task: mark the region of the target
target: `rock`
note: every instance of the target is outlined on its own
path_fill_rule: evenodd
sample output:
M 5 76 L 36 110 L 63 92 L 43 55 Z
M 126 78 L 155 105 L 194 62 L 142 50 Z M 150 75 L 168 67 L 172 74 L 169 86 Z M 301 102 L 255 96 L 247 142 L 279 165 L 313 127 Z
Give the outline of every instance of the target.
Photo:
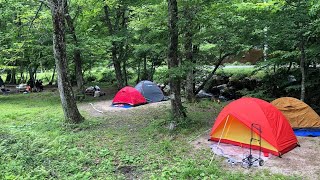
M 216 86 L 219 90 L 223 90 L 227 88 L 227 84 L 223 84 Z
M 195 96 L 198 98 L 209 98 L 213 97 L 213 95 L 209 93 L 207 93 L 203 90 L 200 90 L 198 94 Z
M 220 89 L 216 88 L 218 87 L 213 87 L 213 89 L 212 87 L 208 93 L 211 93 L 213 96 L 218 97 L 220 94 Z
M 219 95 L 219 100 L 223 102 L 230 100 L 225 97 L 221 95 L 220 97 Z
M 170 86 L 169 85 L 165 85 L 165 88 L 164 86 L 163 91 L 165 95 L 169 95 L 170 90 Z
M 296 76 L 290 75 L 288 77 L 288 81 L 289 83 L 296 82 L 297 81 L 295 77 Z

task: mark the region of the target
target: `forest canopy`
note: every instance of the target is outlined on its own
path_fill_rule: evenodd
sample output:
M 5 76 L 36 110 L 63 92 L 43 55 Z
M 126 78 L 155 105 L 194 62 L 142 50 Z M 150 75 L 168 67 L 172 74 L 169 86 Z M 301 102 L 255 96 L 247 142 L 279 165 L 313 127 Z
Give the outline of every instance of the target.
M 315 0 L 252 0 L 244 1 L 182 0 L 177 2 L 177 22 L 178 44 L 176 54 L 178 63 L 176 67 L 167 68 L 168 62 L 170 31 L 168 23 L 168 1 L 156 0 L 144 1 L 118 0 L 102 1 L 90 0 L 69 0 L 63 1 L 64 13 L 66 52 L 68 75 L 72 85 L 76 85 L 78 89 L 83 89 L 87 82 L 106 82 L 121 88 L 129 84 L 133 85 L 142 80 L 148 80 L 155 81 L 160 84 L 169 84 L 169 78 L 177 77 L 186 88 L 185 96 L 190 99 L 202 89 L 207 87 L 212 80 L 212 70 L 203 70 L 203 67 L 212 66 L 218 67 L 226 62 L 241 61 L 251 63 L 245 58 L 247 52 L 254 51 L 260 52 L 252 62 L 259 69 L 246 76 L 250 78 L 263 70 L 263 75 L 256 79 L 264 85 L 251 89 L 240 89 L 242 94 L 268 98 L 272 98 L 288 95 L 297 97 L 308 102 L 317 108 L 320 97 L 317 92 L 320 71 L 319 66 L 319 2 Z M 1 19 L 0 24 L 0 53 L 1 75 L 7 83 L 15 84 L 24 83 L 31 79 L 37 79 L 37 72 L 47 72 L 44 82 L 56 85 L 56 64 L 54 59 L 52 34 L 54 30 L 51 11 L 53 4 L 59 1 L 15 0 L 0 0 Z M 291 83 L 287 79 L 293 76 L 296 81 Z

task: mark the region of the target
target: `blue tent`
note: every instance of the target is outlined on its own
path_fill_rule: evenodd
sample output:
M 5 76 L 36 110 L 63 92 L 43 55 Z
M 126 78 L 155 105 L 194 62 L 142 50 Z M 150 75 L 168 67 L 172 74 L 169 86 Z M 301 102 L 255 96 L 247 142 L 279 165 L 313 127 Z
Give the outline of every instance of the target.
M 134 106 L 127 104 L 113 104 L 110 106 L 114 107 L 125 108 L 126 109 L 131 108 Z
M 296 136 L 303 136 L 316 137 L 320 136 L 320 129 L 304 128 L 302 129 L 294 129 L 294 132 Z
M 151 103 L 155 102 L 159 102 L 163 100 L 164 100 L 165 97 L 161 89 L 154 83 L 150 81 L 140 81 L 135 87 L 146 99 L 147 101 Z

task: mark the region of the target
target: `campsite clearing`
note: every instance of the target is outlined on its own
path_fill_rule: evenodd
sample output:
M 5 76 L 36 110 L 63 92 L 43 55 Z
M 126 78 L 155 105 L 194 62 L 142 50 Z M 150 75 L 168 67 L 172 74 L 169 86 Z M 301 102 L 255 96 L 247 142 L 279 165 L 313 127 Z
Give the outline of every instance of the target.
M 0 156 L 0 179 L 6 177 L 26 179 L 31 177 L 44 178 L 74 179 L 85 178 L 103 179 L 107 177 L 111 179 L 194 179 L 198 178 L 205 179 L 248 179 L 247 170 L 241 168 L 237 171 L 228 168 L 226 164 L 218 158 L 209 166 L 211 154 L 210 147 L 203 143 L 208 143 L 209 131 L 213 125 L 213 121 L 224 105 L 208 101 L 204 101 L 193 104 L 186 104 L 188 111 L 189 123 L 184 124 L 174 133 L 170 133 L 165 125 L 169 115 L 170 105 L 169 101 L 144 105 L 128 109 L 116 108 L 111 107 L 111 96 L 98 97 L 101 101 L 92 101 L 88 98 L 78 106 L 87 120 L 78 125 L 63 124 L 63 114 L 57 92 L 38 93 L 0 96 L 0 135 L 1 139 L 0 148 L 1 152 L 5 152 L 5 156 Z M 290 167 L 282 172 L 277 172 L 273 169 L 278 169 L 286 163 L 285 159 L 291 152 L 284 155 L 281 163 L 275 163 L 269 168 L 270 159 L 263 168 L 251 168 L 250 175 L 261 179 L 265 178 L 272 179 L 283 179 L 292 178 L 297 176 L 286 176 L 290 170 L 293 174 L 302 174 L 308 172 L 302 168 L 305 164 L 291 160 L 301 168 Z M 320 146 L 317 138 L 306 141 L 310 150 L 307 158 L 303 159 L 313 168 L 308 168 L 311 172 L 303 177 L 318 177 L 315 170 L 319 167 L 314 164 L 318 162 L 318 155 L 315 150 Z M 204 138 L 200 148 L 194 148 L 192 142 L 200 136 Z M 96 109 L 103 111 L 103 114 L 95 111 L 89 103 L 93 103 Z M 107 101 L 101 100 L 110 97 Z M 300 149 L 296 148 L 292 152 Z
M 79 109 L 85 112 L 90 116 L 96 117 L 111 116 L 120 116 L 118 115 L 125 116 L 130 116 L 136 113 L 146 113 L 151 110 L 154 109 L 161 109 L 166 108 L 164 109 L 169 109 L 170 103 L 170 101 L 164 101 L 156 103 L 147 104 L 130 108 L 112 107 L 112 100 L 108 100 L 104 101 L 99 101 L 91 103 L 82 103 L 79 107 Z

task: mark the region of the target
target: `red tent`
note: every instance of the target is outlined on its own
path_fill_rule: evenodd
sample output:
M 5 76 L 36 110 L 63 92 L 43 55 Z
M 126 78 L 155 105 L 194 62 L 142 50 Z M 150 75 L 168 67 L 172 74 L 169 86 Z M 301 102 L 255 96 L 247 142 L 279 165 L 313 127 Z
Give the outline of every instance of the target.
M 112 103 L 113 105 L 118 104 L 128 104 L 132 106 L 134 106 L 147 103 L 146 99 L 145 99 L 139 91 L 132 87 L 128 86 L 125 87 L 118 91 L 114 98 Z
M 271 153 L 275 155 L 280 156 L 294 148 L 298 145 L 297 139 L 289 123 L 282 113 L 270 103 L 256 98 L 242 98 L 232 102 L 223 109 L 218 116 L 215 122 L 210 135 L 211 140 L 232 144 L 244 147 L 249 147 L 251 136 L 251 128 L 252 124 L 258 124 L 261 128 L 261 143 L 262 151 Z M 252 149 L 258 149 L 260 145 L 258 141 L 252 141 Z M 257 129 L 253 128 L 253 138 L 258 138 L 260 133 Z

